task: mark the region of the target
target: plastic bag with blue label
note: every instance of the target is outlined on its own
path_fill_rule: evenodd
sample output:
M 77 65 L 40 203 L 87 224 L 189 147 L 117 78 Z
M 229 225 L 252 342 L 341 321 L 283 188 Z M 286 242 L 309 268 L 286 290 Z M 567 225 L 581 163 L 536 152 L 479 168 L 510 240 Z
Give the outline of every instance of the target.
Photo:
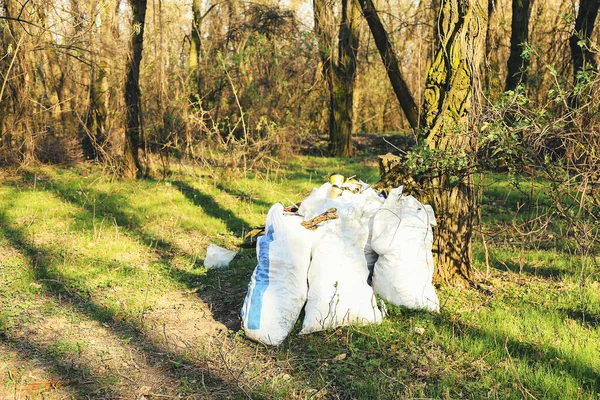
M 248 337 L 268 345 L 278 345 L 285 340 L 297 320 L 306 300 L 308 288 L 307 277 L 311 256 L 311 250 L 318 233 L 306 229 L 300 225 L 304 218 L 297 216 L 283 215 L 283 205 L 274 204 L 267 215 L 265 234 L 257 240 L 257 254 L 258 264 L 253 273 L 241 313 L 243 329 Z

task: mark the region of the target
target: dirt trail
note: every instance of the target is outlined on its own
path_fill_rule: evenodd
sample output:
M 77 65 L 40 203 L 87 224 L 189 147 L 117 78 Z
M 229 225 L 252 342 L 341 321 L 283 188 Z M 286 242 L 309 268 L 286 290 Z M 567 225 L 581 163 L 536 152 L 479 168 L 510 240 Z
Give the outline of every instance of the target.
M 156 301 L 155 305 L 145 313 L 140 329 L 133 327 L 131 322 L 119 321 L 108 324 L 89 319 L 81 315 L 73 315 L 73 311 L 48 298 L 36 299 L 25 323 L 12 328 L 0 347 L 0 399 L 25 399 L 34 398 L 53 399 L 78 398 L 225 398 L 244 393 L 243 382 L 239 381 L 245 367 L 258 357 L 253 351 L 229 337 L 225 326 L 214 320 L 208 306 L 194 293 L 168 292 Z M 43 309 L 54 309 L 51 317 L 45 317 Z M 56 312 L 55 307 L 63 308 L 64 313 Z

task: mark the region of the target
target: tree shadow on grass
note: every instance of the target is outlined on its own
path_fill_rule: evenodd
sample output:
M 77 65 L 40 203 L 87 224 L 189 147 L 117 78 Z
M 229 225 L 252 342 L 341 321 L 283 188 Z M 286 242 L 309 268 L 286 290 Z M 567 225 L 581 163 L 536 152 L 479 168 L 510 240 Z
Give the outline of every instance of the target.
M 225 270 L 208 270 L 205 276 L 199 280 L 199 275 L 172 266 L 172 259 L 176 253 L 184 254 L 174 243 L 144 231 L 144 223 L 134 208 L 130 206 L 127 196 L 117 193 L 105 193 L 88 187 L 86 197 L 79 191 L 46 177 L 43 181 L 38 182 L 36 190 L 44 190 L 52 193 L 81 210 L 76 216 L 77 222 L 72 228 L 81 230 L 92 229 L 93 221 L 98 223 L 104 220 L 114 220 L 117 225 L 125 228 L 126 233 L 142 243 L 147 247 L 156 251 L 165 270 L 171 278 L 183 284 L 190 290 L 197 290 L 200 282 L 203 286 L 203 290 L 197 292 L 202 301 L 208 305 L 215 320 L 224 324 L 229 329 L 237 331 L 240 327 L 239 312 L 241 308 L 250 276 L 255 265 L 255 250 L 248 250 L 240 252 L 230 267 Z M 200 206 L 207 205 L 211 216 L 224 219 L 230 229 L 240 229 L 248 224 L 242 219 L 235 216 L 231 211 L 222 209 L 211 196 L 205 195 L 183 182 L 177 181 L 172 183 L 193 203 Z M 202 266 L 202 260 L 194 260 L 193 265 Z
M 560 278 L 569 272 L 564 269 L 556 267 L 540 266 L 538 264 L 529 262 L 520 263 L 510 259 L 501 260 L 494 257 L 490 257 L 490 266 L 494 269 L 500 271 L 511 272 L 517 274 L 522 273 L 526 275 L 540 277 L 548 279 L 553 279 Z M 485 258 L 482 252 L 474 252 L 473 256 L 474 261 L 482 265 L 485 264 Z
M 180 180 L 176 180 L 171 182 L 187 199 L 195 205 L 201 208 L 206 214 L 223 221 L 229 230 L 238 236 L 241 236 L 242 232 L 250 227 L 250 224 L 243 219 L 235 215 L 232 211 L 222 208 L 211 195 L 205 194 L 186 183 Z
M 558 311 L 564 316 L 579 322 L 582 326 L 591 329 L 595 329 L 600 327 L 600 315 L 592 313 L 579 309 L 575 309 L 559 308 Z
M 273 205 L 265 200 L 258 199 L 247 193 L 240 190 L 230 188 L 223 184 L 219 183 L 216 186 L 216 188 L 242 201 L 246 201 L 250 203 L 258 205 L 264 208 L 268 209 Z
M 600 371 L 580 362 L 569 355 L 548 344 L 523 341 L 492 329 L 477 328 L 461 322 L 455 322 L 440 316 L 437 323 L 453 330 L 459 340 L 478 341 L 490 352 L 494 351 L 498 353 L 506 354 L 507 360 L 514 359 L 524 360 L 534 369 L 545 370 L 552 369 L 558 374 L 568 374 L 578 381 L 580 386 L 592 393 L 598 393 L 600 389 Z M 542 396 L 547 392 L 548 388 L 544 387 L 533 387 L 537 384 L 543 384 L 543 382 L 522 382 L 527 388 L 535 394 Z
M 229 329 L 237 330 L 240 326 L 238 316 L 245 291 L 245 287 L 230 283 L 243 281 L 247 282 L 252 271 L 243 268 L 234 268 L 240 264 L 241 259 L 255 256 L 253 252 L 247 252 L 250 256 L 239 255 L 230 268 L 226 270 L 209 270 L 204 278 L 199 282 L 199 275 L 172 266 L 172 259 L 176 253 L 184 254 L 174 243 L 147 232 L 143 229 L 143 222 L 130 205 L 126 196 L 115 193 L 107 194 L 90 188 L 86 189 L 89 197 L 94 198 L 96 202 L 92 203 L 75 191 L 57 182 L 50 180 L 45 184 L 40 186 L 43 190 L 47 190 L 58 195 L 67 202 L 82 210 L 76 217 L 79 221 L 74 229 L 91 229 L 90 220 L 99 222 L 104 219 L 112 219 L 120 226 L 126 228 L 126 232 L 147 247 L 155 250 L 160 257 L 160 261 L 170 278 L 184 284 L 189 290 L 198 290 L 198 283 L 203 283 L 207 291 L 198 292 L 201 300 L 207 304 L 212 311 L 214 319 L 222 323 Z M 217 210 L 212 216 L 230 217 L 231 211 L 221 209 L 216 205 Z M 189 187 L 183 182 L 184 188 L 183 193 L 193 197 L 197 190 Z M 235 217 L 233 226 L 241 228 L 247 222 Z M 190 261 L 196 266 L 202 266 L 202 261 L 197 259 Z M 215 201 L 209 196 L 203 195 L 212 202 Z
M 40 360 L 47 364 L 54 374 L 58 376 L 62 384 L 61 388 L 77 398 L 101 398 L 108 399 L 119 398 L 119 394 L 109 385 L 103 384 L 101 380 L 107 380 L 113 378 L 104 374 L 92 375 L 90 366 L 80 366 L 62 357 L 58 357 L 48 349 L 22 338 L 14 338 L 7 336 L 0 332 L 0 340 L 18 352 L 21 358 L 28 361 Z M 29 398 L 25 393 L 22 398 Z
M 179 357 L 150 342 L 135 323 L 127 320 L 120 323 L 113 323 L 114 314 L 109 310 L 104 310 L 87 295 L 70 288 L 64 277 L 47 269 L 49 260 L 59 256 L 57 253 L 44 248 L 34 246 L 25 236 L 23 230 L 13 227 L 6 214 L 0 212 L 0 229 L 14 247 L 19 248 L 28 259 L 35 273 L 35 277 L 43 286 L 47 293 L 67 306 L 73 307 L 89 317 L 103 323 L 125 340 L 133 337 L 132 343 L 151 358 L 156 357 L 160 359 Z M 600 391 L 600 377 L 598 371 L 567 356 L 557 349 L 549 345 L 525 342 L 490 329 L 483 329 L 451 321 L 443 315 L 435 319 L 434 324 L 457 332 L 458 340 L 464 339 L 477 342 L 484 346 L 502 354 L 509 353 L 512 358 L 525 360 L 535 368 L 541 369 L 549 366 L 559 373 L 569 374 L 580 382 L 582 387 L 591 392 Z M 85 215 L 86 219 L 101 218 L 109 216 L 128 224 L 132 235 L 144 243 L 164 249 L 163 261 L 168 267 L 172 252 L 177 248 L 167 241 L 163 241 L 143 231 L 143 223 L 126 207 L 127 201 L 123 196 L 104 195 L 107 202 L 102 209 L 94 209 L 79 197 L 60 189 L 54 193 L 63 193 L 62 197 L 79 207 Z M 225 298 L 229 295 L 227 290 L 223 290 L 224 286 L 239 279 L 247 280 L 250 264 L 249 258 L 247 268 L 238 270 L 214 271 L 209 272 L 208 281 L 212 287 L 211 292 L 217 292 Z M 191 287 L 196 287 L 192 282 L 197 276 L 173 267 L 171 277 Z M 535 394 L 543 395 L 546 389 L 541 382 L 523 382 Z M 234 303 L 238 304 L 244 295 L 239 289 L 242 284 L 232 284 L 232 290 L 237 290 Z M 289 350 L 299 353 L 299 359 L 304 360 L 302 353 L 305 348 L 300 346 Z M 338 381 L 334 383 L 342 388 L 352 389 L 349 382 Z M 212 375 L 216 385 L 222 384 L 227 385 L 220 376 Z M 182 376 L 178 371 L 170 372 L 176 379 Z M 112 209 L 106 204 L 120 204 L 120 208 Z M 232 393 L 242 393 L 239 389 L 232 385 Z M 235 304 L 220 303 L 230 310 Z M 84 393 L 89 387 L 75 388 Z M 197 360 L 183 360 L 191 365 Z M 25 349 L 27 343 L 20 343 Z M 454 351 L 449 349 L 450 354 Z
M 137 322 L 125 319 L 115 323 L 115 312 L 95 303 L 89 294 L 69 285 L 68 278 L 47 268 L 53 259 L 60 257 L 58 253 L 42 247 L 33 245 L 22 230 L 14 227 L 5 212 L 0 210 L 0 231 L 9 243 L 26 257 L 36 282 L 40 284 L 46 294 L 64 306 L 70 308 L 87 317 L 100 323 L 146 357 L 161 368 L 162 372 L 174 379 L 179 380 L 191 375 L 198 382 L 202 382 L 210 389 L 240 395 L 244 393 L 241 389 L 211 371 L 209 367 L 200 365 L 198 360 L 190 359 L 168 351 L 149 340 Z M 101 384 L 102 376 L 92 384 L 86 383 L 87 371 L 70 367 L 54 356 L 49 351 L 25 340 L 14 340 L 7 338 L 26 357 L 32 359 L 41 357 L 45 361 L 53 365 L 61 375 L 65 374 L 72 382 L 71 388 L 83 397 L 89 397 L 89 389 L 108 394 L 114 393 L 114 388 Z M 176 369 L 165 367 L 170 366 L 173 359 L 183 360 L 178 364 L 189 367 Z M 111 377 L 105 377 L 108 382 Z
M 418 311 L 406 310 L 398 317 L 396 329 L 400 331 L 390 336 L 389 327 L 378 328 L 374 326 L 344 328 L 317 333 L 314 338 L 292 336 L 283 343 L 283 350 L 294 354 L 290 358 L 295 369 L 303 372 L 335 391 L 329 394 L 344 398 L 402 398 L 406 397 L 449 398 L 477 398 L 487 392 L 493 392 L 500 398 L 516 398 L 527 397 L 525 389 L 537 398 L 568 398 L 556 377 L 571 376 L 583 391 L 580 398 L 600 392 L 600 371 L 551 345 L 521 340 L 492 328 L 481 328 L 459 321 L 446 314 L 433 315 Z M 548 379 L 536 377 L 520 376 L 513 365 L 521 361 L 533 371 L 546 371 Z M 412 331 L 413 324 L 429 324 L 434 325 L 438 333 L 430 334 L 431 328 L 423 335 Z M 482 370 L 471 365 L 481 359 L 487 361 L 487 367 Z M 410 387 L 419 387 L 419 382 L 426 382 L 422 387 L 423 392 L 405 392 Z M 347 379 L 347 375 L 361 377 L 358 381 Z M 343 360 L 335 361 L 339 354 L 344 356 Z M 472 349 L 480 353 L 471 353 Z

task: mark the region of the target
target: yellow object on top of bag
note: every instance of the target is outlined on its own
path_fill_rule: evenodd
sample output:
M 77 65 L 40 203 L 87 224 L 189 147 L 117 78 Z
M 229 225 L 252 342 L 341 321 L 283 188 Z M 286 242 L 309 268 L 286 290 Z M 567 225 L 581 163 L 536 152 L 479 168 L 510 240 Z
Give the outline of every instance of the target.
M 333 185 L 342 186 L 342 184 L 344 184 L 345 179 L 344 175 L 343 175 L 339 173 L 334 173 L 330 175 L 329 179 L 329 183 Z

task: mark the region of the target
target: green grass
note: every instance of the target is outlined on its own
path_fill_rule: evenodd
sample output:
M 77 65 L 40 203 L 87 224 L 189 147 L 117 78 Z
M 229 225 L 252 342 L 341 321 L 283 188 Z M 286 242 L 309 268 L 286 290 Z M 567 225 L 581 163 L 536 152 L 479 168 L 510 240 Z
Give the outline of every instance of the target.
M 599 271 L 590 258 L 583 260 L 576 254 L 575 237 L 561 234 L 561 221 L 554 221 L 545 235 L 518 239 L 507 232 L 520 205 L 532 200 L 536 207 L 521 208 L 516 220 L 520 222 L 549 205 L 544 182 L 522 183 L 519 191 L 509 184 L 507 176 L 490 174 L 483 176 L 482 221 L 490 257 L 489 276 L 480 290 L 441 289 L 442 312 L 437 315 L 389 306 L 389 316 L 380 326 L 350 327 L 303 336 L 292 335 L 279 349 L 269 349 L 245 339 L 241 332 L 229 331 L 231 340 L 249 359 L 236 361 L 247 366 L 237 379 L 238 395 L 259 398 L 319 397 L 362 398 L 505 398 L 592 399 L 600 397 L 600 294 Z M 227 271 L 208 271 L 201 265 L 210 242 L 233 249 L 247 229 L 263 224 L 270 204 L 300 201 L 336 171 L 374 183 L 379 175 L 374 161 L 300 157 L 264 170 L 229 177 L 217 171 L 181 167 L 166 179 L 130 181 L 114 180 L 93 167 L 56 168 L 40 167 L 21 172 L 5 171 L 0 188 L 0 335 L 19 350 L 25 347 L 19 335 L 39 316 L 67 318 L 74 327 L 89 321 L 112 327 L 123 346 L 156 347 L 143 332 L 143 317 L 165 293 L 198 290 L 218 297 L 212 313 L 238 312 L 256 259 L 253 250 L 242 250 Z M 81 338 L 65 337 L 35 351 L 56 365 L 52 374 L 88 376 L 93 367 L 66 365 L 65 359 L 85 358 L 90 348 Z M 176 392 L 185 395 L 199 393 L 219 380 L 187 372 L 191 365 L 216 362 L 217 354 L 169 354 L 169 366 L 179 376 Z M 97 377 L 95 385 L 79 387 L 74 396 L 112 393 L 123 380 L 109 373 Z M 477 234 L 474 253 L 476 268 L 485 274 L 487 269 L 481 237 Z

